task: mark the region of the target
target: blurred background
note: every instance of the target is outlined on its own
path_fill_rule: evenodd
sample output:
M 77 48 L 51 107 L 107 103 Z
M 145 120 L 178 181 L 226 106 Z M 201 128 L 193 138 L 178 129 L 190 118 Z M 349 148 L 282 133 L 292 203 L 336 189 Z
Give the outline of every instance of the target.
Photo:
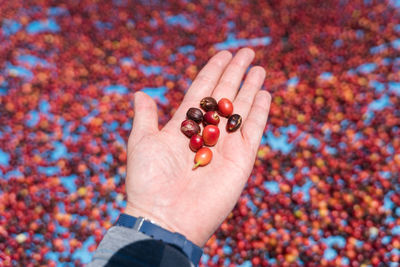
M 171 118 L 196 74 L 217 51 L 227 49 L 234 53 L 241 47 L 250 46 L 256 53 L 254 64 L 263 66 L 268 72 L 264 86 L 273 96 L 269 120 L 249 182 L 234 210 L 207 244 L 201 266 L 400 266 L 400 22 L 398 1 L 350 0 L 191 1 L 187 0 L 165 1 L 91 0 L 49 1 L 2 0 L 0 7 L 0 266 L 79 266 L 89 262 L 97 244 L 125 206 L 124 184 L 127 142 L 133 119 L 132 98 L 134 92 L 142 90 L 157 100 L 161 126 Z

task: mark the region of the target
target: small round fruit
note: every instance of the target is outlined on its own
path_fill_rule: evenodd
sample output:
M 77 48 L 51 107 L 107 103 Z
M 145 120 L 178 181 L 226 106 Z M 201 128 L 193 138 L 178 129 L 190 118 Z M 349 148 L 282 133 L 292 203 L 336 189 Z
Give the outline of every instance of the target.
M 208 164 L 211 161 L 212 157 L 212 152 L 209 148 L 205 147 L 204 147 L 197 151 L 197 152 L 194 159 L 195 163 L 195 164 L 193 167 L 193 169 L 195 169 L 199 166 L 204 166 Z
M 196 122 L 197 123 L 201 123 L 203 120 L 203 114 L 201 110 L 197 108 L 190 108 L 187 112 L 186 114 L 187 118 Z
M 208 111 L 213 111 L 217 110 L 218 106 L 218 105 L 215 99 L 211 97 L 206 97 L 201 100 L 200 105 L 201 106 L 203 110 Z
M 228 132 L 233 132 L 240 128 L 241 124 L 242 124 L 242 120 L 241 116 L 237 114 L 232 114 L 228 119 L 226 127 Z
M 204 144 L 208 146 L 213 146 L 217 143 L 220 133 L 220 131 L 218 127 L 214 125 L 207 125 L 203 130 L 203 135 L 202 133 Z
M 202 136 L 198 134 L 196 134 L 191 137 L 189 145 L 190 149 L 195 152 L 202 148 L 204 142 Z
M 186 120 L 182 122 L 181 127 L 181 131 L 189 138 L 195 134 L 201 133 L 200 132 L 200 127 L 195 121 L 191 120 Z
M 218 105 L 218 111 L 221 116 L 228 117 L 233 113 L 233 105 L 231 101 L 230 100 L 226 98 L 223 98 L 219 100 Z
M 204 114 L 204 120 L 205 124 L 209 124 L 218 125 L 220 121 L 220 117 L 219 117 L 217 112 L 215 111 L 209 111 Z

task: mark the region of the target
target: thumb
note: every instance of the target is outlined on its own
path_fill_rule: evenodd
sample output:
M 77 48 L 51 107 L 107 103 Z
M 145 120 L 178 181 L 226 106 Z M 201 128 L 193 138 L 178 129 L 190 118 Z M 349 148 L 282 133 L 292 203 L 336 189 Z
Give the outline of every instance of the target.
M 131 134 L 130 133 L 129 142 L 133 146 L 144 136 L 155 133 L 159 131 L 158 126 L 158 121 L 157 106 L 155 102 L 151 97 L 144 93 L 139 91 L 134 94 L 134 116 Z

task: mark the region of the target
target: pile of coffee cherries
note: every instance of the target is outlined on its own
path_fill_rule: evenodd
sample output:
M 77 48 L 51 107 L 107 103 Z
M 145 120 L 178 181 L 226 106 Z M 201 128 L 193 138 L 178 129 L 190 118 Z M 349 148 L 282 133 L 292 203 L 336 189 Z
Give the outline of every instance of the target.
M 207 165 L 212 160 L 212 151 L 207 147 L 203 147 L 203 145 L 211 147 L 216 144 L 220 135 L 220 131 L 218 127 L 220 120 L 220 116 L 227 117 L 228 119 L 226 129 L 229 132 L 233 132 L 240 128 L 242 121 L 241 115 L 233 114 L 233 104 L 229 99 L 225 98 L 220 99 L 218 102 L 212 97 L 204 97 L 200 103 L 200 107 L 205 111 L 204 115 L 201 109 L 193 107 L 188 110 L 186 114 L 187 119 L 182 122 L 181 127 L 181 131 L 190 139 L 189 148 L 196 153 L 194 161 L 195 161 L 194 169 L 198 167 Z M 201 130 L 201 123 L 204 127 L 201 135 Z

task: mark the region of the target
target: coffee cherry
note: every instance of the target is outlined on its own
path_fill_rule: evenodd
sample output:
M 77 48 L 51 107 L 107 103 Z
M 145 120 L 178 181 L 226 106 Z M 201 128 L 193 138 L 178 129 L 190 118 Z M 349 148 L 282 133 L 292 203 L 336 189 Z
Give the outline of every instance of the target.
M 218 105 L 215 99 L 211 97 L 206 97 L 201 100 L 200 105 L 201 106 L 203 110 L 208 111 L 213 111 L 217 110 L 218 106 Z
M 207 126 L 209 124 L 218 125 L 220 121 L 220 119 L 217 112 L 215 111 L 209 111 L 205 113 L 204 117 L 204 121 Z
M 195 169 L 199 166 L 204 166 L 208 164 L 211 161 L 212 157 L 212 152 L 209 148 L 205 147 L 204 147 L 197 151 L 197 152 L 194 159 L 195 163 L 195 164 L 193 167 L 193 169 Z
M 207 125 L 203 130 L 203 136 L 204 144 L 208 146 L 213 146 L 217 143 L 220 133 L 220 131 L 218 127 L 214 125 Z
M 183 121 L 181 125 L 181 131 L 189 138 L 195 134 L 201 133 L 200 132 L 200 127 L 195 121 L 191 120 L 188 119 L 188 120 Z
M 201 123 L 203 120 L 203 114 L 201 110 L 197 108 L 190 108 L 187 112 L 186 114 L 187 118 L 196 122 L 197 123 Z
M 218 111 L 221 116 L 228 117 L 232 114 L 233 110 L 233 106 L 232 102 L 228 99 L 227 98 L 223 98 L 219 100 L 218 105 Z
M 234 114 L 229 117 L 226 127 L 228 132 L 233 132 L 240 128 L 241 124 L 242 124 L 242 120 L 241 116 L 237 114 Z
M 203 139 L 201 135 L 197 134 L 196 134 L 191 137 L 189 145 L 190 149 L 195 152 L 199 150 L 203 145 Z

